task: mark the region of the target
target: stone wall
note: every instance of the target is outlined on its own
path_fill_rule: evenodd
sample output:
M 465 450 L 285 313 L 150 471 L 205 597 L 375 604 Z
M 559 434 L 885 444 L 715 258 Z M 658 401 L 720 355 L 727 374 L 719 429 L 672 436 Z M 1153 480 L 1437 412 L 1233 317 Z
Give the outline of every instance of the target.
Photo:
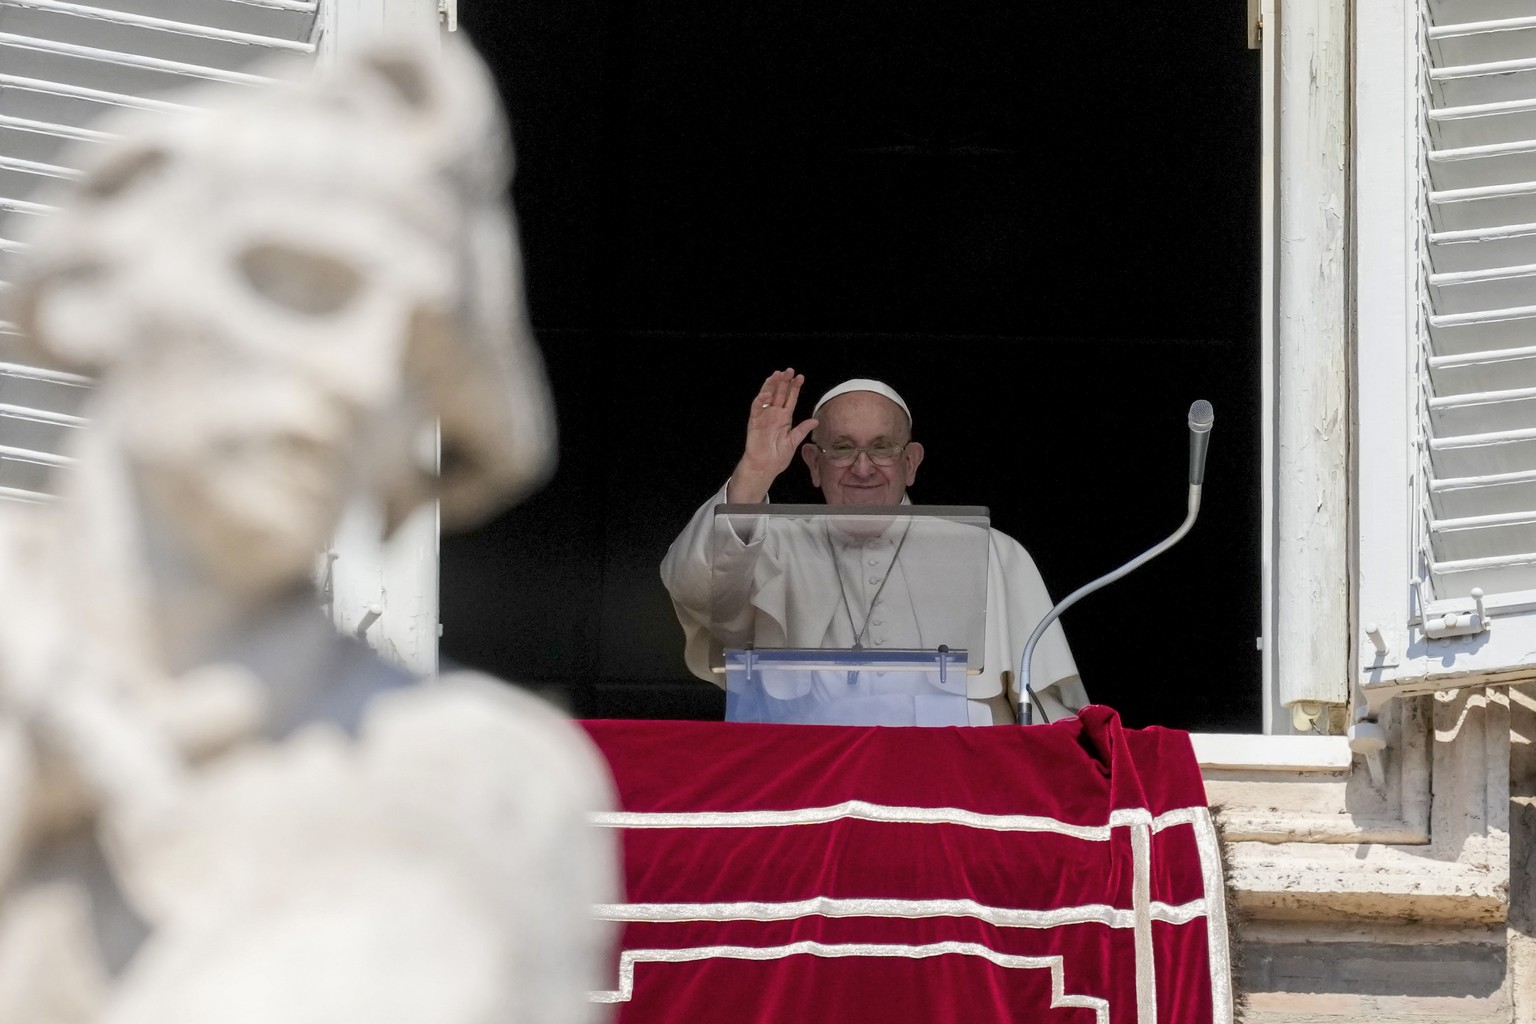
M 1218 737 L 1196 736 L 1196 748 L 1226 842 L 1239 1022 L 1246 1024 L 1294 1024 L 1367 1020 L 1381 1022 L 1511 1022 L 1536 1020 L 1536 954 L 1532 954 L 1536 917 L 1528 864 L 1536 847 L 1532 739 L 1536 734 L 1536 690 L 1514 687 L 1451 692 L 1394 701 L 1384 716 L 1390 743 L 1375 767 L 1350 756 L 1343 738 L 1247 737 L 1239 748 Z

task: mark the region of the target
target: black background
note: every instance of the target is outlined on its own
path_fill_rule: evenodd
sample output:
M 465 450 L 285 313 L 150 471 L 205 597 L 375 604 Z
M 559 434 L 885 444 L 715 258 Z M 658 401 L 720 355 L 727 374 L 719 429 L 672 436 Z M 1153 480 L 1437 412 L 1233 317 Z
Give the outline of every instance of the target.
M 906 397 L 927 456 L 911 494 L 920 503 L 982 505 L 1032 552 L 1056 600 L 1134 557 L 1174 531 L 1186 513 L 1189 404 L 1207 398 L 1216 414 L 1201 518 L 1180 545 L 1065 612 L 1064 625 L 1091 698 L 1117 708 L 1127 725 L 1253 732 L 1259 730 L 1259 57 L 1246 46 L 1244 2 L 1200 0 L 1161 5 L 740 0 L 730 3 L 461 0 L 461 25 L 496 73 L 513 128 L 518 168 L 512 193 L 524 248 L 528 302 L 557 400 L 560 470 L 540 493 L 478 531 L 443 538 L 442 655 L 549 693 L 580 717 L 721 718 L 721 692 L 687 674 L 678 627 L 656 568 L 673 536 L 727 475 L 740 452 L 749 402 L 767 373 L 790 364 L 808 376 L 800 417 L 823 390 L 851 375 L 884 378 Z M 773 490 L 776 502 L 818 499 L 798 463 Z

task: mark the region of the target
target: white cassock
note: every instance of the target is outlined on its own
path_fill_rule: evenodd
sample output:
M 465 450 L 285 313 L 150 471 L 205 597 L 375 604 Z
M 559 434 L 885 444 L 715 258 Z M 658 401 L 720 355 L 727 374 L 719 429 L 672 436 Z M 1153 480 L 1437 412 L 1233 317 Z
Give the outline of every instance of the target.
M 942 565 L 924 563 L 948 548 L 904 543 L 899 534 L 836 542 L 825 530 L 783 531 L 741 539 L 726 530 L 727 544 L 718 546 L 714 507 L 727 501 L 723 487 L 696 511 L 661 563 L 661 575 L 685 634 L 685 661 L 694 676 L 724 686 L 726 677 L 717 671 L 725 648 L 853 647 L 856 638 L 870 651 L 966 646 L 952 622 L 956 610 L 974 602 L 974 596 L 953 591 L 971 584 Z M 927 718 L 933 724 L 1007 724 L 1013 719 L 1003 699 L 1003 672 L 1007 672 L 1017 702 L 1019 663 L 1027 639 L 1053 605 L 1033 559 L 1016 540 L 994 529 L 989 531 L 982 670 L 965 678 L 964 722 Z M 1059 621 L 1038 640 L 1030 671 L 1031 685 L 1051 722 L 1089 703 Z M 879 675 L 866 673 L 836 689 L 840 698 L 868 697 L 881 690 Z M 943 522 L 918 523 L 913 530 L 946 526 Z M 854 705 L 843 699 L 845 710 L 857 715 Z

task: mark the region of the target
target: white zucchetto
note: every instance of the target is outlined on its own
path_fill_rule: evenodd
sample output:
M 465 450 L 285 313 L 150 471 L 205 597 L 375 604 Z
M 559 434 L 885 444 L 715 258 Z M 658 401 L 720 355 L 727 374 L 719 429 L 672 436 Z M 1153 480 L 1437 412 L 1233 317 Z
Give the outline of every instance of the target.
M 837 385 L 822 395 L 813 408 L 812 417 L 819 419 L 820 411 L 829 401 L 846 393 L 864 391 L 878 394 L 888 399 L 900 407 L 907 416 L 910 428 L 912 420 L 910 409 L 898 393 L 888 385 L 880 381 L 866 378 L 854 378 Z

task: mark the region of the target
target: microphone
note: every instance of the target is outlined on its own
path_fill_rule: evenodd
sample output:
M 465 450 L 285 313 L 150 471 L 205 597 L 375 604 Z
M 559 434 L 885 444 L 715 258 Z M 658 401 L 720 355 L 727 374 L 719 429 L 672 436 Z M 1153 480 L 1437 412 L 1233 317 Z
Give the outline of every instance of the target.
M 1190 451 L 1188 509 L 1184 522 L 1172 535 L 1119 568 L 1079 588 L 1054 606 L 1034 629 L 1025 646 L 1019 673 L 1021 699 L 1019 713 L 1019 725 L 1031 725 L 1034 709 L 1038 709 L 1043 722 L 1050 722 L 1043 706 L 1030 686 L 1029 675 L 1032 656 L 1036 645 L 1047 629 L 1067 608 L 1086 595 L 1122 577 L 1168 549 L 1185 536 L 1192 527 L 1199 510 L 1206 455 L 1214 417 L 1211 403 L 1202 399 L 1193 403 L 1189 409 Z
M 1190 432 L 1190 458 L 1189 483 L 1193 486 L 1198 486 L 1203 484 L 1205 462 L 1213 420 L 1213 410 L 1210 402 L 1202 399 L 1195 402 L 1191 405 L 1188 416 L 1188 424 Z

